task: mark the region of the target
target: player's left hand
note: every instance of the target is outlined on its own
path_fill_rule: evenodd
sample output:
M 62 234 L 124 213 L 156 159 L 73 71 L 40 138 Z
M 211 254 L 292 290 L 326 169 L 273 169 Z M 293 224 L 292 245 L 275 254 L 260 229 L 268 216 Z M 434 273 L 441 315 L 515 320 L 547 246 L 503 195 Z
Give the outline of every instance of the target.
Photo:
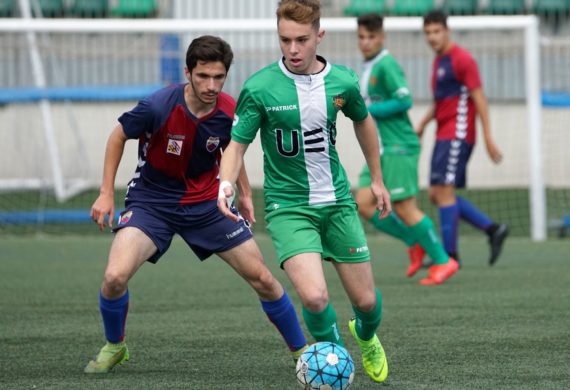
M 502 160 L 503 157 L 501 152 L 493 140 L 486 140 L 485 145 L 486 143 L 486 146 L 487 152 L 490 158 L 495 164 L 499 164 Z
M 219 189 L 217 205 L 221 213 L 225 216 L 236 222 L 240 220 L 240 217 L 234 214 L 231 210 L 233 203 L 235 195 L 235 191 L 232 184 L 227 181 L 222 181 L 220 184 Z
M 240 191 L 240 195 L 238 199 L 238 209 L 243 218 L 247 221 L 252 225 L 256 223 L 254 212 L 253 201 L 251 196 L 243 196 Z
M 376 206 L 379 211 L 380 209 L 379 217 L 380 219 L 385 217 L 389 215 L 392 210 L 392 208 L 389 191 L 386 188 L 383 182 L 379 183 L 374 183 L 374 181 L 371 185 L 371 189 L 376 199 Z

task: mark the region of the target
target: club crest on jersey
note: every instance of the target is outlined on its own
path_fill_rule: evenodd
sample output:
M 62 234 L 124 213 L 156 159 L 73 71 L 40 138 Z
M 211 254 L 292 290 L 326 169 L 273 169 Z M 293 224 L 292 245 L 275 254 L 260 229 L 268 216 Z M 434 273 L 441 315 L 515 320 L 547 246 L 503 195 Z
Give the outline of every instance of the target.
M 220 142 L 220 138 L 219 137 L 215 137 L 211 136 L 207 139 L 206 144 L 206 148 L 210 153 L 215 151 L 217 148 Z
M 182 140 L 170 139 L 169 138 L 166 150 L 166 152 L 170 154 L 174 154 L 180 156 L 181 154 L 183 142 Z
M 370 76 L 369 82 L 372 86 L 376 86 L 377 85 L 377 81 L 378 81 L 376 77 L 372 76 L 371 78 Z
M 342 109 L 345 103 L 345 98 L 341 95 L 337 95 L 333 97 L 333 103 L 334 107 L 338 110 Z
M 132 211 L 129 211 L 121 215 L 119 221 L 119 225 L 123 225 L 127 223 L 130 219 L 133 213 Z

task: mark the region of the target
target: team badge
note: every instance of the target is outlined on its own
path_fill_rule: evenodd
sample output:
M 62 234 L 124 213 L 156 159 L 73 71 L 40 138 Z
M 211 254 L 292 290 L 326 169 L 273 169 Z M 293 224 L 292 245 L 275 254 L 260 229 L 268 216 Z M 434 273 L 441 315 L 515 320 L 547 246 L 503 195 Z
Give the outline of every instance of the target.
M 133 212 L 131 211 L 127 211 L 127 212 L 121 215 L 119 220 L 119 224 L 122 225 L 128 223 L 132 216 Z
M 220 142 L 220 138 L 218 137 L 216 137 L 210 136 L 206 142 L 206 148 L 210 153 L 216 150 Z
M 180 156 L 181 154 L 183 142 L 182 140 L 170 139 L 169 138 L 166 150 L 166 152 L 170 154 L 174 154 Z
M 333 101 L 334 107 L 338 110 L 339 110 L 344 106 L 345 102 L 345 100 L 343 96 L 341 95 L 337 95 L 333 97 Z
M 376 77 L 372 76 L 374 77 L 370 77 L 369 82 L 372 86 L 376 86 L 377 85 L 377 81 L 378 81 Z
M 443 67 L 439 67 L 437 70 L 437 77 L 441 79 L 442 78 L 444 77 L 445 73 L 445 68 Z

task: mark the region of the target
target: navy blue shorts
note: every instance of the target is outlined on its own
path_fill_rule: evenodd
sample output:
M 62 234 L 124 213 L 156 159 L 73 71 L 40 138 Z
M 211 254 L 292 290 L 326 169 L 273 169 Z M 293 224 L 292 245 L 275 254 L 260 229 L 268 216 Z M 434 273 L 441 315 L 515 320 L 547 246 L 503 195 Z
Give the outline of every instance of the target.
M 150 205 L 139 202 L 132 202 L 126 205 L 126 210 L 121 213 L 118 224 L 113 230 L 115 232 L 125 227 L 136 227 L 145 233 L 154 243 L 159 250 L 147 261 L 154 263 L 167 251 L 175 233 L 180 235 L 200 260 L 204 260 L 213 254 L 231 249 L 252 238 L 252 233 L 243 220 L 235 222 L 222 215 L 218 209 L 216 199 L 193 205 L 177 206 L 162 206 Z M 233 208 L 234 213 L 238 214 L 237 210 Z
M 466 185 L 466 169 L 473 147 L 473 145 L 461 140 L 444 140 L 440 141 L 436 141 L 432 156 L 431 164 L 430 185 L 452 185 L 456 188 L 464 188 Z

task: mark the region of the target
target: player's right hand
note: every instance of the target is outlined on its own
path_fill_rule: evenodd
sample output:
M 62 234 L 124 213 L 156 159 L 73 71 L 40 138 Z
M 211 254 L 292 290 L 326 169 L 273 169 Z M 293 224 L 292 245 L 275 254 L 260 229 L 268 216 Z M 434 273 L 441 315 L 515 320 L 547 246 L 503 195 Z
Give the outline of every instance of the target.
M 226 181 L 222 181 L 220 184 L 219 189 L 217 205 L 221 213 L 225 216 L 236 222 L 239 221 L 240 218 L 231 211 L 231 208 L 233 204 L 235 193 L 233 186 L 230 182 Z
M 99 225 L 99 228 L 102 232 L 106 225 L 105 218 L 108 217 L 107 222 L 108 226 L 112 229 L 112 223 L 114 216 L 114 196 L 112 195 L 100 194 L 99 196 L 91 207 L 90 216 L 93 221 Z

